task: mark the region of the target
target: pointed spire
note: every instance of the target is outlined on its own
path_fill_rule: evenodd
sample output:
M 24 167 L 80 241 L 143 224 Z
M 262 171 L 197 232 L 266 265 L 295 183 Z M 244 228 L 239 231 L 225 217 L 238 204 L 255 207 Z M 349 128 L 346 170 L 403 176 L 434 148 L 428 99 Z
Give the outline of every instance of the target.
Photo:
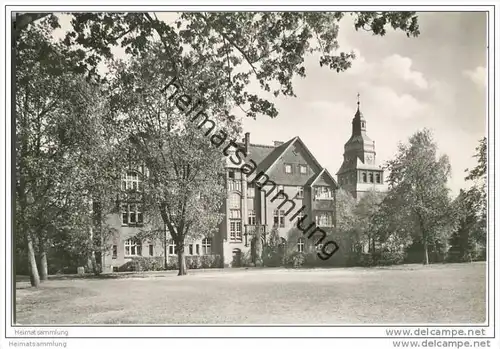
M 357 96 L 357 110 L 355 116 L 358 117 L 362 117 L 362 114 L 360 110 L 360 94 L 358 91 Z

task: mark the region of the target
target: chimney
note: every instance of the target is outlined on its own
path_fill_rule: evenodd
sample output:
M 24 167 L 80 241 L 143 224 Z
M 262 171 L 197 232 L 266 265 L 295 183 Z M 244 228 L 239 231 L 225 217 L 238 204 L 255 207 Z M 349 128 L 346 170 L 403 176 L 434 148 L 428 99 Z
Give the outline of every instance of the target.
M 282 145 L 283 144 L 285 143 L 281 141 L 274 141 L 274 147 L 278 147 Z
M 245 151 L 247 155 L 249 153 L 250 137 L 250 133 L 248 132 L 245 133 L 244 141 Z

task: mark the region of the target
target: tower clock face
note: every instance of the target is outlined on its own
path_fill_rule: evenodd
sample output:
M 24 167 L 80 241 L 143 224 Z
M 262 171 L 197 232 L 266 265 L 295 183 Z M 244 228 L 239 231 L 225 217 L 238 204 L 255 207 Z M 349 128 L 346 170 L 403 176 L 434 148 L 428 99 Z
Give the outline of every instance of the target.
M 369 164 L 373 164 L 374 160 L 374 158 L 372 154 L 367 154 L 366 157 L 366 162 Z

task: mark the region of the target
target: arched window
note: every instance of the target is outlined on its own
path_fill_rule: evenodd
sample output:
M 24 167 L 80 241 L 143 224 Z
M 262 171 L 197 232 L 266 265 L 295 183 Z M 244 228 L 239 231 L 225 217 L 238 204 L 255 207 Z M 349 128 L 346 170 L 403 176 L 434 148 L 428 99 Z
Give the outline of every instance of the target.
M 367 175 L 364 171 L 362 174 L 362 182 L 366 182 L 365 183 L 367 182 Z
M 304 252 L 305 246 L 305 239 L 302 237 L 301 236 L 298 240 L 297 246 L 298 252 Z
M 374 182 L 374 178 L 373 173 L 369 173 L 369 179 L 370 183 L 373 183 Z
M 381 177 L 379 173 L 377 173 L 376 176 L 376 183 L 381 183 Z

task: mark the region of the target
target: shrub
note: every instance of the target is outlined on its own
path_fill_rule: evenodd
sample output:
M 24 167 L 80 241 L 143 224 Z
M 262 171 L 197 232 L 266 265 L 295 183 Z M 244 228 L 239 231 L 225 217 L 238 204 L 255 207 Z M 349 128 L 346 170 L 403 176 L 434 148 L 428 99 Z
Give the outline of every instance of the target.
M 137 272 L 152 271 L 158 271 L 165 270 L 164 263 L 164 257 L 160 256 L 156 257 L 136 257 L 119 267 L 118 271 L 122 272 L 131 271 Z M 185 256 L 186 266 L 187 269 L 218 268 L 221 267 L 222 259 L 220 255 L 205 255 L 201 256 Z M 178 256 L 169 256 L 167 266 L 167 270 L 178 270 Z
M 286 267 L 299 268 L 303 266 L 306 259 L 304 253 L 300 252 L 294 252 L 286 257 L 285 262 Z
M 263 251 L 263 256 L 262 260 L 264 265 L 268 267 L 275 267 L 282 266 L 284 263 L 284 256 L 283 249 L 279 247 L 271 246 L 266 246 Z
M 402 264 L 404 261 L 406 256 L 404 252 L 405 251 L 391 251 L 385 250 L 387 251 L 382 251 L 379 253 L 375 253 L 374 256 L 375 261 L 376 265 L 391 265 Z
M 199 256 L 187 256 L 185 257 L 186 261 L 186 265 L 187 269 L 198 269 L 202 268 L 202 262 Z
M 315 251 L 305 254 L 304 266 L 311 267 L 324 267 L 325 265 L 325 261 L 321 260 L 318 256 L 316 251 Z
M 385 250 L 383 251 L 377 251 L 373 253 L 352 253 L 349 260 L 349 264 L 352 266 L 370 267 L 375 266 L 384 266 L 402 264 L 405 260 L 406 255 L 404 251 L 393 251 Z
M 243 267 L 255 267 L 255 263 L 253 263 L 252 258 L 252 253 L 250 249 L 249 251 L 241 253 L 240 266 Z
M 157 271 L 164 270 L 164 257 L 134 257 L 134 258 L 121 266 L 117 269 L 121 272 L 130 271 L 140 272 L 145 271 Z

